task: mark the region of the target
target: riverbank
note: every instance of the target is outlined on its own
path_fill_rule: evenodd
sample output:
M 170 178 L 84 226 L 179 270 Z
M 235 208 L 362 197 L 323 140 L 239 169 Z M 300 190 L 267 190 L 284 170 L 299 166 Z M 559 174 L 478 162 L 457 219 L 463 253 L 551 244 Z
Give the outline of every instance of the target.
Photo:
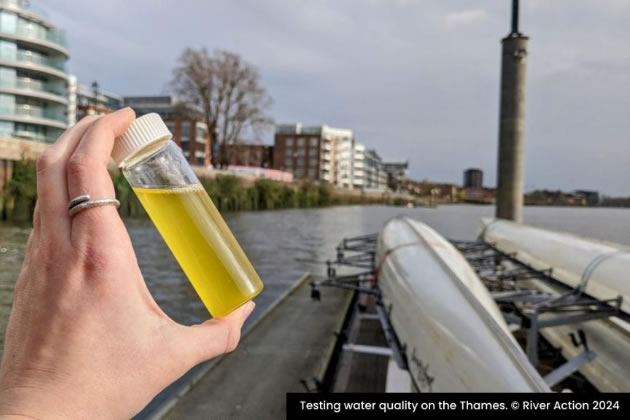
M 251 211 L 302 208 L 316 208 L 341 205 L 385 204 L 390 205 L 425 205 L 421 199 L 409 195 L 396 193 L 369 193 L 353 190 L 346 190 L 335 188 L 326 183 L 317 183 L 308 181 L 288 183 L 241 175 L 235 175 L 202 168 L 195 168 L 198 177 L 220 212 L 247 210 Z M 11 178 L 0 192 L 0 220 L 24 221 L 31 220 L 37 196 L 35 163 L 31 160 L 21 160 L 14 163 Z M 126 217 L 145 216 L 144 209 L 124 177 L 116 168 L 110 168 L 117 198 L 121 202 L 120 211 L 121 215 Z

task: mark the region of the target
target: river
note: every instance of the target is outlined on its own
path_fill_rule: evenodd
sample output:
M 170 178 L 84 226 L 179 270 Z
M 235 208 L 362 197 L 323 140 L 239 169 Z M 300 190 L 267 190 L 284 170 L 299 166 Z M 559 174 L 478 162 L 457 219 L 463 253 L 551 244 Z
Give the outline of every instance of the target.
M 486 206 L 451 205 L 435 208 L 407 208 L 380 206 L 356 206 L 252 212 L 227 213 L 226 220 L 263 280 L 266 288 L 256 300 L 257 304 L 252 320 L 306 271 L 321 275 L 325 267 L 314 262 L 334 257 L 334 246 L 344 237 L 377 232 L 388 218 L 401 214 L 422 220 L 447 237 L 457 239 L 474 239 L 481 229 L 480 218 L 493 215 L 494 207 Z M 207 318 L 208 314 L 152 224 L 148 219 L 127 219 L 126 223 L 134 244 L 140 266 L 149 288 L 159 305 L 175 320 L 187 324 L 199 322 Z M 569 232 L 630 245 L 630 209 L 527 207 L 524 212 L 525 223 Z M 0 350 L 4 339 L 4 332 L 11 304 L 14 282 L 18 275 L 30 226 L 21 225 L 0 224 Z

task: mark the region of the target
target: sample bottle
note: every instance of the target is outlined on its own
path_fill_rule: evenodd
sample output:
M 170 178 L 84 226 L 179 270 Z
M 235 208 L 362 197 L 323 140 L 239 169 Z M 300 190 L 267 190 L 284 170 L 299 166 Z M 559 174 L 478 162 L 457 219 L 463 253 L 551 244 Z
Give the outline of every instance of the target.
M 116 140 L 112 155 L 158 230 L 204 304 L 213 317 L 225 316 L 260 293 L 263 285 L 255 270 L 201 184 L 178 146 L 171 140 L 172 135 L 158 114 L 152 113 L 136 119 L 122 136 Z

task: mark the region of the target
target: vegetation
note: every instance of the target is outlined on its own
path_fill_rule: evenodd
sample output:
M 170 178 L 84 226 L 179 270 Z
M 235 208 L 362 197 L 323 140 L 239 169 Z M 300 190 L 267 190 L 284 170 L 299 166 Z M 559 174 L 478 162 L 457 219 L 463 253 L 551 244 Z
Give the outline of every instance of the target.
M 175 93 L 185 106 L 180 111 L 204 121 L 208 128 L 211 145 L 217 145 L 216 150 L 223 150 L 215 164 L 225 168 L 229 161 L 229 148 L 223 146 L 238 144 L 244 136 L 259 140 L 264 131 L 271 127 L 272 120 L 268 113 L 273 101 L 263 86 L 258 69 L 243 59 L 238 54 L 218 49 L 211 54 L 204 48 L 198 50 L 187 48 L 180 56 L 173 73 L 172 86 Z
M 389 203 L 399 205 L 405 202 L 382 195 L 368 195 L 356 192 L 346 192 L 336 191 L 329 184 L 308 182 L 290 184 L 263 179 L 258 179 L 253 182 L 233 175 L 219 175 L 211 179 L 200 179 L 219 211 L 264 210 L 322 207 L 336 205 Z M 36 170 L 33 161 L 15 162 L 14 176 L 1 194 L 5 204 L 2 219 L 29 220 L 32 216 L 36 199 Z M 112 176 L 117 199 L 121 202 L 120 213 L 126 217 L 146 216 L 145 211 L 131 188 L 122 174 L 118 173 Z
M 18 221 L 31 220 L 35 206 L 37 194 L 36 173 L 35 162 L 30 160 L 23 160 L 14 162 L 13 170 L 13 174 L 11 179 L 0 193 L 2 212 L 2 219 L 9 219 Z
M 602 199 L 601 206 L 608 207 L 630 207 L 630 196 L 628 197 L 610 197 L 604 196 Z

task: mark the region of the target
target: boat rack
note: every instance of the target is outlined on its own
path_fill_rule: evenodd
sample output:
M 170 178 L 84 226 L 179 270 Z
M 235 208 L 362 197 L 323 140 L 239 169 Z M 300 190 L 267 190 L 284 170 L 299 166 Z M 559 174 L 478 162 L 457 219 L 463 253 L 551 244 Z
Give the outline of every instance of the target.
M 343 239 L 336 248 L 336 258 L 325 262 L 327 269 L 327 278 L 311 281 L 311 298 L 315 300 L 321 300 L 320 287 L 333 287 L 357 291 L 358 297 L 348 317 L 344 331 L 336 333 L 341 342 L 341 351 L 393 357 L 399 369 L 408 370 L 408 363 L 404 349 L 400 344 L 389 319 L 389 309 L 385 307 L 380 290 L 376 284 L 376 272 L 375 257 L 378 234 L 371 234 Z M 359 322 L 363 320 L 378 320 L 387 343 L 388 347 L 366 345 L 346 342 L 352 336 L 349 332 L 355 322 Z M 360 272 L 346 275 L 337 275 L 338 267 L 348 267 L 360 269 Z M 320 386 L 323 381 L 313 378 L 314 390 L 302 381 L 308 392 L 321 391 Z M 366 297 L 371 297 L 376 313 L 367 313 Z
M 601 301 L 584 293 L 584 287 L 570 288 L 554 278 L 552 269 L 537 270 L 517 260 L 514 255 L 503 253 L 492 245 L 479 240 L 475 241 L 449 240 L 468 261 L 486 286 L 501 309 L 506 320 L 512 331 L 522 330 L 526 332 L 526 354 L 533 366 L 539 368 L 539 361 L 549 350 L 549 345 L 542 342 L 541 329 L 612 317 L 619 317 L 630 322 L 630 316 L 621 311 L 621 296 Z M 378 234 L 371 234 L 343 239 L 336 248 L 336 259 L 326 261 L 326 278 L 311 281 L 311 299 L 321 300 L 320 287 L 332 287 L 353 290 L 357 293 L 358 298 L 350 314 L 344 330 L 337 333 L 341 351 L 347 351 L 392 357 L 400 369 L 409 370 L 404 346 L 399 342 L 389 318 L 389 309 L 385 307 L 376 279 L 378 270 L 375 259 Z M 543 378 L 550 387 L 556 385 L 577 372 L 581 366 L 595 358 L 596 354 L 589 349 L 586 333 L 578 328 L 571 336 L 572 344 L 583 349 L 579 355 L 557 367 Z M 362 319 L 378 319 L 389 347 L 370 346 L 346 342 L 349 336 L 348 332 L 353 322 L 361 322 Z M 524 280 L 541 280 L 552 284 L 564 292 L 560 294 L 545 293 L 520 286 Z M 338 267 L 348 267 L 360 269 L 358 273 L 337 276 Z M 313 378 L 314 388 L 309 387 L 303 380 L 306 391 L 321 391 L 322 379 Z M 366 297 L 371 297 L 376 313 L 366 313 Z M 554 353 L 559 353 L 557 349 L 551 349 Z
M 553 268 L 542 270 L 536 269 L 516 259 L 514 254 L 508 254 L 499 250 L 491 244 L 481 241 L 467 241 L 451 240 L 452 244 L 458 249 L 469 262 L 502 310 L 506 320 L 513 330 L 521 329 L 527 332 L 526 354 L 533 366 L 539 367 L 540 343 L 540 330 L 565 325 L 573 325 L 588 321 L 613 317 L 630 320 L 630 316 L 621 311 L 622 296 L 603 300 L 594 298 L 584 292 L 585 284 L 581 283 L 577 288 L 572 288 L 554 278 Z M 578 370 L 581 366 L 593 360 L 597 355 L 589 349 L 587 337 L 582 329 L 577 328 L 570 336 L 573 346 L 582 347 L 583 351 L 575 357 L 545 376 L 545 380 L 551 387 Z M 522 281 L 537 280 L 545 282 L 560 292 L 556 294 L 546 293 L 522 286 Z

